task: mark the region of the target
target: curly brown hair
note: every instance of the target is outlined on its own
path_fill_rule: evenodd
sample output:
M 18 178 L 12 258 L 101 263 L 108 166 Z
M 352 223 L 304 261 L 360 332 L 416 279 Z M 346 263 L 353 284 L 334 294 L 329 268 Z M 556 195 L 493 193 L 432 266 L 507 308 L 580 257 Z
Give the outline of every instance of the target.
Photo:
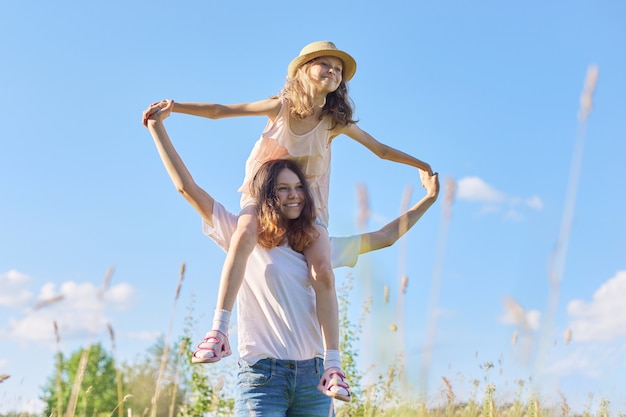
M 278 97 L 286 98 L 291 104 L 290 110 L 291 116 L 297 119 L 302 119 L 313 113 L 315 105 L 313 101 L 312 84 L 307 74 L 308 68 L 317 60 L 315 59 L 306 63 L 299 67 L 293 79 L 288 78 L 286 84 L 280 92 Z M 346 126 L 357 121 L 352 119 L 354 110 L 354 105 L 348 94 L 348 85 L 342 80 L 337 90 L 327 95 L 325 103 L 320 116 L 320 120 L 325 116 L 331 117 L 331 129 L 335 128 L 337 125 Z
M 270 249 L 283 244 L 287 242 L 292 249 L 301 253 L 319 235 L 314 229 L 313 224 L 316 215 L 313 200 L 305 177 L 298 165 L 294 161 L 281 159 L 267 161 L 260 167 L 250 183 L 250 194 L 257 201 L 256 210 L 257 219 L 259 224 L 258 242 L 263 248 Z M 303 187 L 304 193 L 303 209 L 299 217 L 295 219 L 287 219 L 280 213 L 280 203 L 276 191 L 276 184 L 278 176 L 285 168 L 296 174 Z

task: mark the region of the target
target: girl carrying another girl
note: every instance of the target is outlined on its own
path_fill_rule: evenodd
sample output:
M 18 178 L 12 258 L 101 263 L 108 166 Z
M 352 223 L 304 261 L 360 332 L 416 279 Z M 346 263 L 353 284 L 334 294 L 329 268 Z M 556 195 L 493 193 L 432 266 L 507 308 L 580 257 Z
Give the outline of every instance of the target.
M 331 142 L 340 135 L 345 135 L 364 146 L 380 158 L 413 166 L 432 176 L 432 170 L 429 164 L 380 142 L 359 127 L 353 117 L 353 106 L 348 94 L 347 83 L 356 73 L 356 62 L 351 55 L 338 49 L 332 42 L 320 41 L 306 45 L 289 64 L 286 84 L 277 96 L 254 102 L 238 104 L 182 103 L 166 100 L 154 103 L 144 112 L 143 122 L 145 126 L 152 115 L 161 111 L 165 118 L 171 111 L 214 119 L 244 116 L 266 116 L 269 121 L 246 162 L 244 182 L 239 190 L 242 194 L 241 209 L 221 274 L 217 301 L 212 328 L 193 355 L 193 363 L 213 363 L 231 354 L 228 336 L 231 312 L 244 277 L 247 260 L 264 230 L 260 230 L 257 218 L 258 204 L 250 194 L 250 183 L 260 166 L 268 160 L 287 159 L 295 161 L 304 172 L 314 201 L 316 215 L 315 238 L 302 250 L 308 265 L 312 285 L 316 295 L 316 311 L 324 342 L 324 373 L 320 382 L 320 390 L 330 397 L 350 401 L 350 390 L 337 390 L 335 384 L 331 384 L 331 378 L 338 376 L 345 379 L 341 366 L 339 347 L 338 308 L 335 288 L 335 278 L 330 259 L 330 246 L 327 228 L 329 219 L 328 206 L 330 172 Z

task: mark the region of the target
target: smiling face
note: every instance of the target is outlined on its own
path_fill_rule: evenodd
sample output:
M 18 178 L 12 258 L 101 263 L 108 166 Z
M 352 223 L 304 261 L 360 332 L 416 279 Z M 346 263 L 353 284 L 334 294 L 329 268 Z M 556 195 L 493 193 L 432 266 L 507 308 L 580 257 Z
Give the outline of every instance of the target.
M 280 213 L 287 219 L 292 220 L 301 216 L 305 199 L 305 191 L 304 186 L 297 175 L 292 170 L 285 168 L 281 170 L 276 179 L 275 188 L 275 193 L 278 198 L 279 208 Z
M 322 56 L 311 61 L 308 67 L 307 73 L 312 82 L 321 90 L 326 93 L 334 92 L 339 86 L 343 78 L 342 79 L 343 62 L 338 58 L 330 56 Z

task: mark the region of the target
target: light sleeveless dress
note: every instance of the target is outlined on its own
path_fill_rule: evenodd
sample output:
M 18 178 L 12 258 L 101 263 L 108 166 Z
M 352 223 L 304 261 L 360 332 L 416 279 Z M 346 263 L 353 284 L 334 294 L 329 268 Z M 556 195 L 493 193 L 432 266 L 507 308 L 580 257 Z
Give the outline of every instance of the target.
M 310 131 L 302 135 L 294 134 L 289 125 L 289 106 L 287 101 L 283 99 L 281 107 L 277 116 L 274 121 L 269 120 L 261 136 L 254 146 L 246 162 L 244 182 L 238 190 L 243 193 L 241 200 L 242 208 L 254 201 L 249 194 L 249 186 L 253 177 L 260 166 L 268 160 L 279 159 L 289 159 L 297 163 L 306 177 L 315 206 L 317 215 L 317 221 L 327 228 L 329 219 L 328 206 L 331 152 L 330 141 L 330 119 L 326 116 Z

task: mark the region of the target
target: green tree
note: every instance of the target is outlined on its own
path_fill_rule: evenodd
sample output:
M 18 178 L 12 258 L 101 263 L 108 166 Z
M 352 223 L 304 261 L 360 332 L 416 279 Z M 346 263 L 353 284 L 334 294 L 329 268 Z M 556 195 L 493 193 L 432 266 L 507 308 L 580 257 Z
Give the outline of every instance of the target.
M 113 357 L 97 343 L 85 349 L 81 349 L 73 353 L 66 360 L 60 352 L 56 357 L 57 365 L 53 374 L 44 386 L 42 399 L 46 404 L 45 415 L 57 415 L 58 409 L 66 414 L 91 417 L 101 415 L 109 415 L 115 408 L 117 404 L 116 379 L 115 367 Z M 75 404 L 75 410 L 68 410 L 68 404 Z M 83 382 L 73 390 L 73 386 L 79 381 Z

